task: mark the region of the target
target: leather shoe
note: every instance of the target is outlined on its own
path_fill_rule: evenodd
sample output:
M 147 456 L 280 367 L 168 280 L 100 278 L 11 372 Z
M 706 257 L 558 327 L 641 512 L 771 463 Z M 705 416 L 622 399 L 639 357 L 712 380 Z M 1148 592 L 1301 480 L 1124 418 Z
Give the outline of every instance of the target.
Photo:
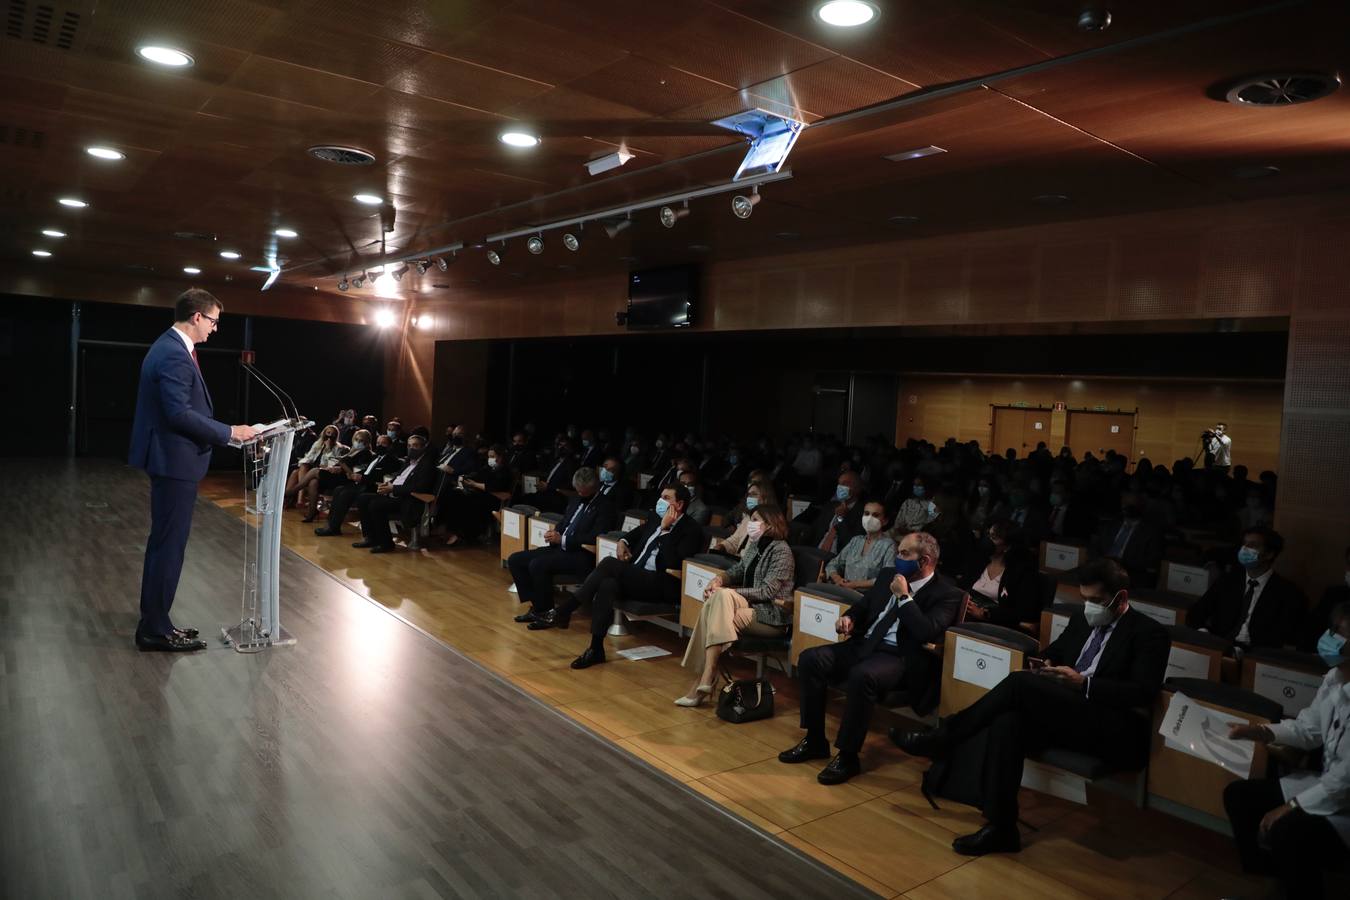
M 352 547 L 363 549 L 375 546 L 374 543 L 368 540 L 364 540 L 352 543 Z
M 340 536 L 342 533 L 340 529 L 336 530 L 331 529 L 326 526 L 324 526 L 314 529 L 314 535 L 324 537 L 333 536 Z
M 513 621 L 517 623 L 533 623 L 539 620 L 541 616 L 537 614 L 531 609 L 514 617 Z
M 830 761 L 817 775 L 817 781 L 824 785 L 834 785 L 841 784 L 860 774 L 861 770 L 860 762 L 856 756 L 845 758 L 844 754 L 840 753 L 834 756 Z
M 887 733 L 893 743 L 909 755 L 914 756 L 935 759 L 946 754 L 950 748 L 950 740 L 946 732 L 941 727 L 924 731 L 904 731 L 892 726 Z
M 387 553 L 394 552 L 395 548 L 393 544 L 383 544 L 371 546 L 370 551 L 372 553 Z
M 797 745 L 778 754 L 778 760 L 784 763 L 795 764 L 818 759 L 828 759 L 831 755 L 828 743 L 812 743 L 809 738 L 803 738 Z
M 194 628 L 175 628 L 174 631 L 177 635 L 184 637 L 191 640 L 196 640 L 199 636 L 199 631 Z
M 569 665 L 573 669 L 584 669 L 596 664 L 603 663 L 607 660 L 603 651 L 598 651 L 591 647 L 589 647 Z
M 570 613 L 560 613 L 555 607 L 528 624 L 528 630 L 545 630 L 554 628 L 567 629 L 570 622 Z
M 952 845 L 954 851 L 963 855 L 976 856 L 999 852 L 1020 852 L 1020 834 L 1015 825 L 1010 828 L 1000 828 L 991 824 L 987 824 L 977 832 L 955 838 Z
M 207 645 L 205 641 L 172 635 L 157 635 L 137 634 L 135 640 L 137 648 L 143 652 L 189 652 L 207 649 Z

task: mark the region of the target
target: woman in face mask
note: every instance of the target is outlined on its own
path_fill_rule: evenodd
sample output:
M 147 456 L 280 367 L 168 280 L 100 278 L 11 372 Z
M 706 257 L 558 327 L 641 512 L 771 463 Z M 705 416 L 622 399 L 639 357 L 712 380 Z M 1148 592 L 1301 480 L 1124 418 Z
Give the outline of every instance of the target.
M 307 511 L 302 521 L 311 523 L 317 515 L 319 494 L 329 494 L 346 480 L 346 474 L 342 467 L 342 460 L 350 452 L 350 448 L 340 443 L 337 425 L 328 425 L 322 431 L 320 437 L 301 460 L 298 468 L 289 475 L 287 487 L 287 496 L 300 491 L 307 500 Z M 298 495 L 295 502 L 301 502 Z
M 967 498 L 965 507 L 966 517 L 975 535 L 983 535 L 988 526 L 994 519 L 1007 514 L 1007 509 L 1001 505 L 1001 493 L 995 480 L 991 477 L 981 475 Z
M 902 534 L 925 530 L 929 523 L 936 521 L 939 514 L 937 507 L 932 498 L 928 496 L 927 486 L 923 478 L 917 476 L 913 481 L 910 497 L 901 505 L 896 518 L 896 530 Z
M 794 585 L 794 556 L 786 540 L 787 520 L 777 505 L 759 504 L 749 516 L 748 540 L 740 558 L 732 567 L 710 581 L 704 591 L 704 603 L 682 660 L 682 667 L 699 670 L 700 674 L 688 693 L 674 701 L 678 705 L 692 707 L 701 705 L 713 692 L 721 653 L 742 634 L 776 636 L 786 634 L 791 628 L 791 603 Z
M 862 519 L 864 533 L 853 537 L 836 556 L 830 559 L 825 568 L 826 578 L 832 583 L 862 592 L 871 587 L 881 569 L 891 565 L 896 555 L 895 542 L 884 530 L 889 521 L 884 504 L 874 500 L 865 503 Z
M 438 498 L 436 525 L 445 529 L 447 547 L 475 541 L 487 532 L 493 520 L 492 513 L 501 507 L 504 498 L 509 498 L 515 478 L 507 462 L 507 451 L 504 445 L 496 444 L 489 447 L 483 466 L 476 471 L 459 479 L 458 490 L 444 491 Z
M 1329 669 L 1311 704 L 1294 717 L 1272 725 L 1230 724 L 1229 737 L 1322 752 L 1320 769 L 1296 771 L 1279 779 L 1254 779 L 1230 783 L 1224 793 L 1224 802 L 1244 871 L 1276 876 L 1286 897 L 1314 900 L 1325 896 L 1324 871 L 1331 860 L 1345 860 L 1350 850 L 1350 706 L 1350 604 L 1343 603 L 1333 610 L 1330 626 L 1317 641 L 1317 652 Z
M 983 562 L 961 580 L 970 585 L 970 595 L 966 612 L 966 618 L 1011 627 L 1024 622 L 1038 623 L 1041 608 L 1040 583 L 1036 556 L 1026 547 L 1022 532 L 1008 518 L 994 520 L 987 532 L 990 549 Z
M 763 504 L 777 506 L 776 494 L 771 484 L 764 480 L 750 482 L 742 502 L 732 509 L 729 515 L 735 523 L 735 527 L 731 534 L 725 538 L 713 538 L 709 548 L 713 551 L 738 556 L 745 547 L 748 537 L 748 529 L 753 511 Z

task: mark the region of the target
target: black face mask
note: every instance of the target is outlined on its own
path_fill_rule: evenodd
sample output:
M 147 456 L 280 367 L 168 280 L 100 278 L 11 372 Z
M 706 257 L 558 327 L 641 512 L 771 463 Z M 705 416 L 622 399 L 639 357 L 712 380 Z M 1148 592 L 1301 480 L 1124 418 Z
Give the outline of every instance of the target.
M 452 445 L 458 447 L 463 446 L 464 442 L 464 437 L 461 435 L 452 435 L 451 440 Z
M 407 452 L 407 455 L 410 460 L 418 460 L 423 454 L 423 448 L 414 448 L 410 447 Z
M 376 447 L 376 453 L 379 455 L 385 455 L 391 451 L 391 445 L 387 444 L 378 444 Z

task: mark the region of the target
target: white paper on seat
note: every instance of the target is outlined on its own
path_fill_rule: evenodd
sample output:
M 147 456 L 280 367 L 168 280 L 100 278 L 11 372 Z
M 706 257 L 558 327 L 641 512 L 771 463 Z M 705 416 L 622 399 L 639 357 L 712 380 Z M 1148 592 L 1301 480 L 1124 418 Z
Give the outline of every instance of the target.
M 1052 642 L 1060 636 L 1068 625 L 1069 617 L 1061 614 L 1052 614 L 1049 641 Z
M 551 523 L 543 520 L 535 519 L 531 519 L 529 529 L 529 547 L 534 548 L 546 546 L 544 539 L 544 534 L 551 529 Z
M 1168 665 L 1166 672 L 1166 678 L 1186 678 L 1209 679 L 1210 661 L 1208 655 L 1174 646 L 1170 650 Z
M 507 588 L 507 592 L 512 593 L 518 593 L 518 589 L 514 583 Z
M 835 624 L 843 610 L 839 604 L 804 594 L 801 598 L 800 608 L 795 613 L 802 633 L 834 642 L 838 641 L 840 637 L 835 630 Z
M 1177 624 L 1177 611 L 1173 608 L 1131 599 L 1130 606 L 1143 614 L 1165 626 L 1172 626 Z
M 1323 680 L 1323 676 L 1279 667 L 1257 662 L 1254 667 L 1253 689 L 1255 693 L 1281 704 L 1284 714 L 1289 717 L 1295 716 L 1312 702 Z
M 795 519 L 809 508 L 811 504 L 809 500 L 792 498 L 790 502 L 791 503 L 789 519 Z
M 635 516 L 625 516 L 622 525 L 622 529 L 625 533 L 630 531 L 642 524 L 640 519 Z
M 639 660 L 664 656 L 671 655 L 670 651 L 661 648 L 656 646 L 646 645 L 617 651 L 617 655 L 629 660 Z
M 1209 578 L 1207 570 L 1200 567 L 1180 565 L 1169 563 L 1167 579 L 1165 586 L 1166 590 L 1190 596 L 1202 596 L 1208 588 Z
M 1046 542 L 1045 567 L 1057 571 L 1069 571 L 1079 566 L 1080 548 L 1070 545 Z
M 953 666 L 953 678 L 991 690 L 1010 673 L 1012 650 L 959 636 L 955 642 Z
M 652 474 L 646 473 L 639 473 L 639 488 L 643 490 L 647 489 L 654 477 Z
M 503 536 L 515 539 L 519 539 L 521 535 L 521 519 L 524 517 L 519 513 L 511 512 L 507 510 L 502 510 L 502 530 Z
M 596 545 L 596 562 L 611 557 L 616 557 L 618 542 L 614 540 L 603 538 L 597 538 Z
M 1228 737 L 1228 724 L 1233 723 L 1245 723 L 1248 719 L 1207 708 L 1181 693 L 1175 693 L 1158 729 L 1168 748 L 1182 752 L 1218 766 L 1242 779 L 1249 777 L 1254 756 L 1254 743 L 1249 740 L 1236 740 Z
M 704 598 L 704 592 L 708 583 L 718 576 L 720 572 L 695 564 L 687 564 L 683 595 L 702 602 Z
M 536 475 L 521 475 L 521 480 L 522 492 L 525 494 L 532 494 L 537 493 L 539 480 Z

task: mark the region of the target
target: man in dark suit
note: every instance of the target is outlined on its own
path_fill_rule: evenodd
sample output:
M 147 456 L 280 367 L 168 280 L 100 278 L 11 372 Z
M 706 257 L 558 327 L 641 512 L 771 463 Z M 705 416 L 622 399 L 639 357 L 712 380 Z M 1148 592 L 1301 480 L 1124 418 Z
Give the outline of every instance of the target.
M 1156 582 L 1162 556 L 1162 532 L 1155 526 L 1142 518 L 1142 506 L 1132 494 L 1122 497 L 1121 517 L 1105 523 L 1094 540 L 1095 555 L 1118 560 L 1126 568 L 1133 584 L 1139 587 L 1152 587 Z
M 572 668 L 582 669 L 605 661 L 604 642 L 616 604 L 625 601 L 666 604 L 678 609 L 680 581 L 666 574 L 668 569 L 680 570 L 685 559 L 698 553 L 703 544 L 702 528 L 685 513 L 690 499 L 687 491 L 676 485 L 663 490 L 657 505 L 658 514 L 625 534 L 618 544 L 617 555 L 605 559 L 595 568 L 568 602 L 529 627 L 534 630 L 555 627 L 566 628 L 573 612 L 583 601 L 591 604 L 591 643 L 572 664 Z
M 954 850 L 969 855 L 1019 851 L 1018 796 L 1025 756 L 1053 747 L 1093 755 L 1120 769 L 1139 769 L 1147 763 L 1151 731 L 1151 710 L 1166 674 L 1171 641 L 1165 628 L 1128 605 L 1128 574 L 1116 559 L 1103 558 L 1089 562 L 1080 571 L 1080 591 L 1085 603 L 1083 612 L 1075 612 L 1062 634 L 1045 649 L 1042 668 L 1012 673 L 972 705 L 945 720 L 939 728 L 926 732 L 891 732 L 896 743 L 909 754 L 937 759 L 965 759 L 963 772 L 950 774 L 981 785 L 982 810 L 989 823 L 977 832 L 954 839 Z M 965 741 L 987 740 L 984 754 L 959 755 Z
M 411 434 L 407 441 L 407 455 L 404 467 L 389 483 L 377 485 L 375 492 L 360 495 L 356 501 L 364 539 L 351 545 L 357 548 L 369 548 L 372 553 L 385 553 L 393 551 L 394 545 L 388 522 L 393 517 L 398 517 L 405 528 L 411 528 L 416 525 L 422 513 L 424 502 L 414 494 L 429 494 L 434 490 L 436 477 L 434 458 L 426 454 L 426 440 L 421 434 Z
M 508 462 L 510 469 L 518 476 L 523 473 L 534 472 L 538 467 L 538 460 L 534 451 L 530 449 L 525 432 L 517 432 L 512 438 Z
M 577 495 L 569 501 L 559 525 L 544 534 L 546 546 L 518 551 L 508 556 L 507 565 L 515 584 L 520 602 L 531 604 L 531 609 L 515 617 L 517 623 L 533 623 L 554 607 L 553 592 L 553 578 L 557 575 L 567 574 L 585 577 L 594 568 L 594 554 L 584 546 L 594 544 L 597 536 L 611 529 L 614 522 L 614 511 L 608 499 L 599 495 L 599 479 L 594 469 L 580 468 L 573 474 L 572 483 Z
M 140 650 L 178 652 L 206 649 L 195 628 L 176 629 L 170 617 L 188 540 L 198 484 L 210 465 L 213 447 L 251 439 L 256 432 L 247 425 L 230 426 L 212 419 L 212 402 L 197 361 L 195 345 L 206 341 L 217 327 L 224 306 L 205 290 L 191 289 L 176 298 L 174 325 L 151 346 L 141 366 L 129 459 L 131 465 L 146 471 L 151 481 L 151 529 L 145 552 L 140 599 L 141 613 L 134 640 Z
M 807 543 L 827 552 L 838 553 L 856 536 L 864 533 L 862 522 L 862 513 L 865 506 L 861 479 L 857 473 L 850 470 L 840 474 L 832 501 L 826 504 L 819 510 L 806 533 L 794 528 L 794 542 Z
M 629 480 L 625 476 L 623 464 L 617 456 L 610 456 L 603 461 L 603 466 L 598 472 L 601 484 L 599 493 L 608 499 L 612 508 L 618 514 L 633 507 L 634 500 L 634 490 Z
M 597 468 L 604 462 L 605 450 L 603 446 L 597 443 L 594 433 L 589 429 L 581 431 L 581 453 L 579 461 L 579 465 L 584 467 Z
M 1273 571 L 1273 566 L 1284 546 L 1280 533 L 1264 527 L 1256 527 L 1244 531 L 1238 557 L 1243 571 L 1227 574 L 1217 580 L 1187 612 L 1186 625 L 1227 638 L 1242 647 L 1292 647 L 1299 641 L 1307 610 L 1306 596 L 1294 583 Z
M 956 619 L 964 599 L 964 591 L 936 571 L 941 551 L 935 538 L 922 531 L 906 535 L 899 545 L 895 566 L 882 569 L 870 590 L 836 622 L 835 631 L 849 640 L 803 651 L 798 663 L 801 692 L 800 724 L 807 734 L 796 746 L 779 754 L 780 762 L 797 763 L 831 756 L 825 732 L 826 695 L 832 680 L 845 678 L 846 704 L 835 746 L 838 752 L 817 777 L 819 783 L 831 785 L 845 782 L 861 772 L 858 754 L 863 746 L 874 704 L 900 683 L 926 644 L 937 640 Z
M 525 495 L 524 500 L 545 511 L 556 512 L 563 510 L 568 504 L 568 498 L 562 492 L 572 481 L 574 475 L 578 470 L 577 462 L 570 439 L 561 436 L 557 445 L 557 454 L 553 463 L 538 485 L 535 495 Z
M 348 512 L 361 495 L 375 493 L 384 476 L 388 475 L 392 480 L 407 464 L 394 454 L 392 442 L 386 434 L 379 434 L 373 450 L 357 446 L 341 463 L 349 480 L 334 490 L 326 525 L 316 528 L 315 534 L 322 537 L 342 535 L 341 526 Z M 371 433 L 363 429 L 355 433 L 358 444 L 363 434 L 368 441 Z

